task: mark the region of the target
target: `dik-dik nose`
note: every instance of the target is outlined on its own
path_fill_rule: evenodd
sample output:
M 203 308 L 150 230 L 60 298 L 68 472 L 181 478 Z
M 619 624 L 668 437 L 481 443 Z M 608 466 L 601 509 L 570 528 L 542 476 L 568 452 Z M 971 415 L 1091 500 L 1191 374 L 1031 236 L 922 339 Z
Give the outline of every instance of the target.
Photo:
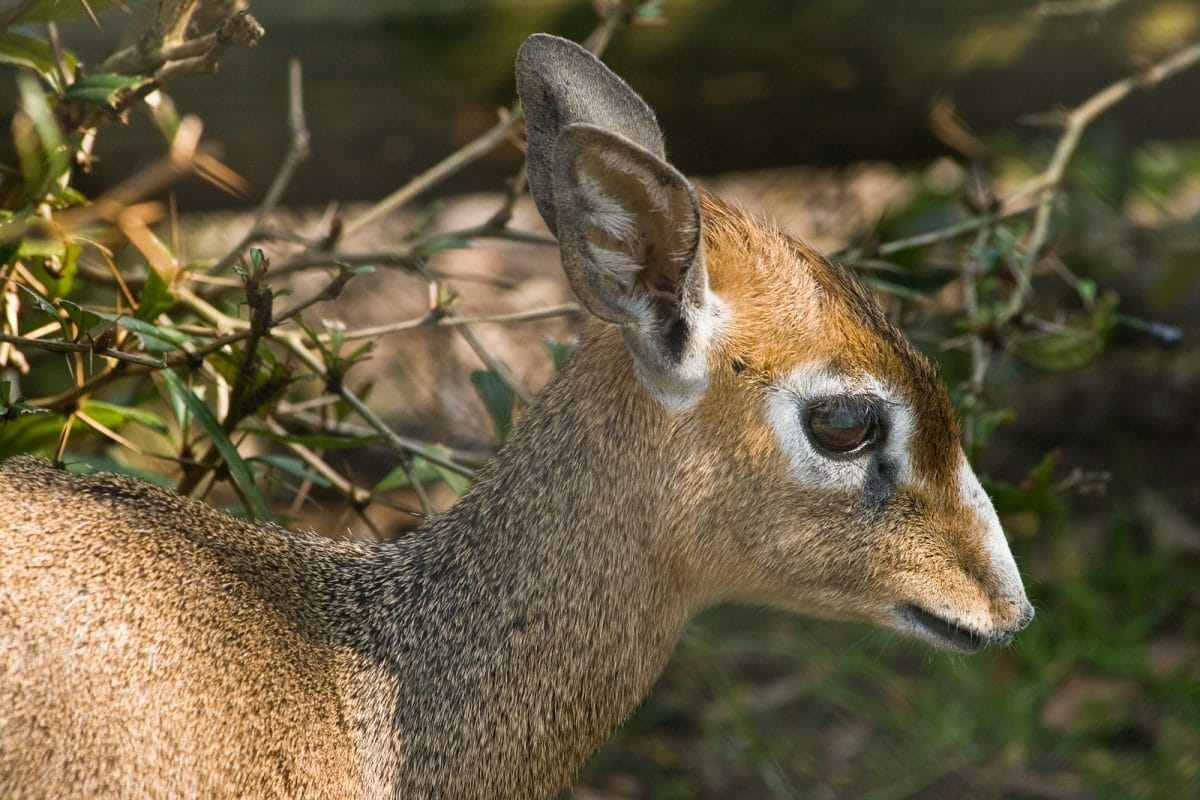
M 1015 635 L 1028 626 L 1035 616 L 1035 610 L 1030 602 L 1025 599 L 1009 601 L 1010 615 L 1014 612 L 1019 612 L 1012 624 L 1001 622 L 988 643 L 993 646 L 1006 646 L 1011 642 Z

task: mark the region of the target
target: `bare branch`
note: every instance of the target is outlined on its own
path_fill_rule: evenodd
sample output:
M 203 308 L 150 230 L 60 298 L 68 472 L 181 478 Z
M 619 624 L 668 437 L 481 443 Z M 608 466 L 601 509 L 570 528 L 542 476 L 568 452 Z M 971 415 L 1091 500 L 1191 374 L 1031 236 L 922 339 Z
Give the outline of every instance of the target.
M 93 72 L 98 74 L 113 73 L 132 75 L 151 74 L 159 86 L 186 75 L 212 72 L 221 55 L 232 45 L 255 46 L 265 34 L 265 29 L 244 9 L 225 19 L 216 30 L 191 40 L 184 40 L 184 35 L 197 0 L 177 0 L 163 17 L 133 45 L 115 53 L 98 65 Z
M 93 343 L 41 339 L 0 333 L 0 342 L 35 348 L 52 352 L 73 353 L 85 353 L 134 364 L 152 369 L 165 369 L 168 365 L 165 361 L 106 347 L 100 347 Z
M 408 203 L 418 195 L 474 162 L 514 136 L 522 127 L 524 119 L 519 104 L 514 102 L 508 110 L 502 113 L 498 122 L 485 132 L 445 159 L 419 175 L 347 224 L 346 235 L 352 236 Z M 615 32 L 632 18 L 632 3 L 619 1 L 605 4 L 600 22 L 583 44 L 597 56 L 601 55 Z
M 345 236 L 352 236 L 408 203 L 418 195 L 478 160 L 509 139 L 521 128 L 523 117 L 519 106 L 514 105 L 492 128 L 440 162 L 414 178 L 402 187 L 375 204 L 369 209 L 346 225 Z
M 571 303 L 506 314 L 487 315 L 474 317 L 446 316 L 432 312 L 420 317 L 384 325 L 352 330 L 340 333 L 339 338 L 344 341 L 378 338 L 385 335 L 429 327 L 447 327 L 468 326 L 482 324 L 506 324 L 532 321 L 580 314 L 581 310 L 579 305 Z M 331 338 L 327 334 L 321 336 L 321 341 L 326 342 Z
M 505 364 L 491 354 L 482 343 L 469 326 L 459 325 L 455 329 L 476 354 L 487 369 L 494 373 L 506 386 L 511 392 L 527 405 L 532 401 L 532 395 L 515 377 Z M 450 309 L 450 318 L 461 318 L 456 310 Z
M 304 363 L 317 374 L 325 376 L 330 389 L 339 396 L 374 430 L 379 433 L 392 449 L 405 457 L 415 455 L 471 479 L 475 476 L 474 471 L 434 452 L 429 444 L 419 442 L 397 434 L 348 388 L 340 378 L 334 379 L 320 359 L 313 355 L 296 335 L 274 334 L 273 338 L 284 344 Z
M 1136 90 L 1148 90 L 1200 61 L 1200 42 L 1194 42 L 1139 73 L 1109 85 L 1066 114 L 1063 132 L 1045 169 L 1020 187 L 1005 201 L 1007 205 L 1030 194 L 1038 194 L 1038 199 L 1033 227 L 1025 243 L 1026 256 L 1017 276 L 1017 285 L 1001 315 L 1002 322 L 1019 314 L 1028 296 L 1032 271 L 1047 241 L 1053 210 L 1066 169 L 1086 130 L 1096 118 L 1120 103 Z
M 310 156 L 310 138 L 303 106 L 302 66 L 298 60 L 293 59 L 289 64 L 289 109 L 288 122 L 290 133 L 289 148 L 258 209 L 251 230 L 221 259 L 208 269 L 209 274 L 222 272 L 237 261 L 241 254 L 256 242 L 273 237 L 273 233 L 264 227 L 266 220 L 276 207 L 299 165 Z M 273 274 L 281 274 L 278 269 Z
M 181 120 L 167 155 L 124 181 L 87 205 L 65 210 L 55 215 L 55 223 L 61 230 L 72 231 L 100 220 L 112 223 L 117 222 L 122 212 L 134 203 L 171 184 L 194 168 L 198 156 L 202 125 L 198 117 L 188 116 Z M 28 220 L 19 224 L 0 225 L 0 242 L 15 240 L 27 235 L 32 225 L 41 224 L 38 220 Z
M 354 507 L 364 507 L 370 503 L 373 498 L 371 492 L 355 485 L 341 475 L 309 448 L 293 442 L 283 442 L 286 446 L 310 468 L 326 480 Z M 267 428 L 276 435 L 284 435 L 288 432 L 275 418 L 269 416 L 265 421 Z
M 979 215 L 927 232 L 886 242 L 872 248 L 846 248 L 830 253 L 829 258 L 836 261 L 856 262 L 863 258 L 867 253 L 884 256 L 928 246 L 932 244 L 949 241 L 1032 211 L 1037 207 L 1033 203 L 1024 206 L 997 213 Z

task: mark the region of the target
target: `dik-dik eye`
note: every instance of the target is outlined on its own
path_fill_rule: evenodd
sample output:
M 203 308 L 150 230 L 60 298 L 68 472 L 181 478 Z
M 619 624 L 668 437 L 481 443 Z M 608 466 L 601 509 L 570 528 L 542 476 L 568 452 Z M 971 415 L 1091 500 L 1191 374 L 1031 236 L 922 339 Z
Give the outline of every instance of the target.
M 875 403 L 872 398 L 860 396 L 839 396 L 818 401 L 808 408 L 805 420 L 806 432 L 812 442 L 820 449 L 832 454 L 849 454 L 868 448 L 880 438 L 881 426 Z

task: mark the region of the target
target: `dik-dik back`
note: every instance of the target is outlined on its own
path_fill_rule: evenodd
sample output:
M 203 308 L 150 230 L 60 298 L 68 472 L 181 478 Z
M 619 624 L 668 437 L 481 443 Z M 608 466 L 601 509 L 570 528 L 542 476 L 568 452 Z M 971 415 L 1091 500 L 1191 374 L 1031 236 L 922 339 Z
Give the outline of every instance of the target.
M 965 652 L 1008 641 L 1033 615 L 993 509 L 962 454 L 954 412 L 933 367 L 896 331 L 860 284 L 794 239 L 696 190 L 668 163 L 654 114 L 636 94 L 584 50 L 562 39 L 532 36 L 517 58 L 517 83 L 528 122 L 529 183 L 541 215 L 559 240 L 567 279 L 593 319 L 572 361 L 526 413 L 499 456 L 461 503 L 398 545 L 354 545 L 232 520 L 184 498 L 125 478 L 75 478 L 33 459 L 11 461 L 0 470 L 0 796 L 546 797 L 559 789 L 650 689 L 688 617 L 711 603 L 742 599 L 835 618 L 865 620 Z

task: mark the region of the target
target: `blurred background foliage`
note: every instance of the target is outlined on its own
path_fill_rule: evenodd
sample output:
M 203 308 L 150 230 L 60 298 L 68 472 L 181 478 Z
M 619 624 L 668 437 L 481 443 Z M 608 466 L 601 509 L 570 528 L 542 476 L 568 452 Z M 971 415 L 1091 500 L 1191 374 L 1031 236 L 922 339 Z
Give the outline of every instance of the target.
M 395 537 L 454 499 L 519 415 L 525 399 L 567 355 L 575 318 L 544 232 L 508 187 L 521 162 L 510 63 L 523 38 L 538 29 L 582 39 L 598 28 L 615 35 L 604 57 L 657 109 L 677 165 L 828 249 L 876 288 L 891 314 L 939 364 L 966 421 L 967 445 L 999 507 L 1039 616 L 1009 649 L 965 659 L 878 632 L 751 609 L 715 608 L 691 626 L 655 696 L 594 760 L 575 798 L 1200 797 L 1200 158 L 1200 69 L 1182 67 L 1155 86 L 1152 66 L 1200 43 L 1200 6 L 1189 0 L 964 1 L 951 4 L 700 0 L 656 3 L 257 0 L 248 19 L 240 2 L 5 2 L 0 4 L 0 311 L 0 455 L 34 451 L 63 458 L 73 469 L 121 469 L 196 494 L 244 515 L 277 518 L 341 535 Z M 1049 182 L 1070 109 L 1131 74 L 1132 90 L 1089 124 Z M 479 158 L 453 163 L 426 188 L 406 181 L 484 136 Z M 532 331 L 505 338 L 491 331 L 497 314 Z M 406 204 L 378 201 L 401 186 Z

